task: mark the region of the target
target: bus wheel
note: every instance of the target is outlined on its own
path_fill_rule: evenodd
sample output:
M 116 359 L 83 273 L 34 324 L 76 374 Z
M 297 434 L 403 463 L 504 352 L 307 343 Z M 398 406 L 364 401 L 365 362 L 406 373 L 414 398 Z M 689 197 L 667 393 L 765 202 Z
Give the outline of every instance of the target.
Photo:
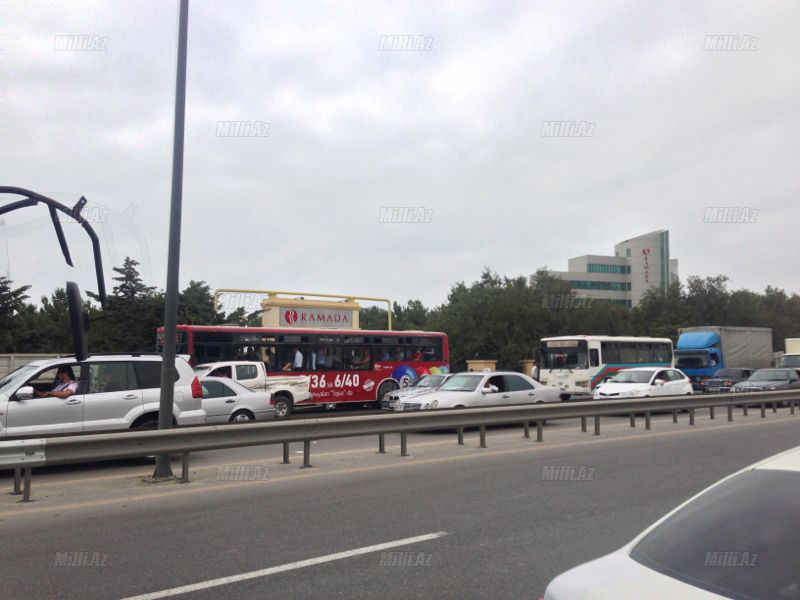
M 381 407 L 381 402 L 385 394 L 389 393 L 399 388 L 399 384 L 395 380 L 390 380 L 384 382 L 379 386 L 376 399 L 375 406 L 380 409 Z
M 286 418 L 293 412 L 293 404 L 291 399 L 284 395 L 280 395 L 275 398 L 274 403 L 274 407 L 276 411 L 276 419 L 282 419 Z

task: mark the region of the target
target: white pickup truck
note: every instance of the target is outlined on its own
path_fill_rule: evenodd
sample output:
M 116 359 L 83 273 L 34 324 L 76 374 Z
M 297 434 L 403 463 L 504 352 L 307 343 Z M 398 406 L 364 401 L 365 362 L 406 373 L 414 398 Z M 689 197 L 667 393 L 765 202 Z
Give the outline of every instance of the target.
M 270 404 L 276 408 L 276 418 L 285 418 L 298 406 L 311 404 L 312 396 L 309 390 L 310 384 L 310 377 L 305 375 L 276 375 L 268 376 L 264 363 L 259 361 L 223 361 L 225 362 L 206 363 L 195 366 L 194 371 L 201 379 L 208 376 L 227 377 L 231 379 L 253 391 L 265 391 L 271 394 Z

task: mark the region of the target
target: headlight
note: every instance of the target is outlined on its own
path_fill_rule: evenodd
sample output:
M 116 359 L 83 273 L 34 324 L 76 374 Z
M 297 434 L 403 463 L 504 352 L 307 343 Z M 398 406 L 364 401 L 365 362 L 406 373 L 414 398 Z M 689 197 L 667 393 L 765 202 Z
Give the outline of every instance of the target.
M 769 391 L 773 391 L 778 389 L 778 387 L 776 386 L 770 386 L 766 388 Z
M 438 406 L 438 400 L 434 400 L 430 403 L 430 407 L 435 410 Z

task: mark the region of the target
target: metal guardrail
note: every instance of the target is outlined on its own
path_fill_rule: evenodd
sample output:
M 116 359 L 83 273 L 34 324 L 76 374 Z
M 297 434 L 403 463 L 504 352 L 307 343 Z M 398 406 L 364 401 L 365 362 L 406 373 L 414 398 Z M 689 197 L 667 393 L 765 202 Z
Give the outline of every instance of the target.
M 594 435 L 600 435 L 601 416 L 629 415 L 631 427 L 636 426 L 636 414 L 644 414 L 646 430 L 651 428 L 651 415 L 655 412 L 672 412 L 674 424 L 678 422 L 678 411 L 689 410 L 689 425 L 694 425 L 696 409 L 709 409 L 710 418 L 715 419 L 715 408 L 726 407 L 728 421 L 733 421 L 733 407 L 742 406 L 745 417 L 750 406 L 759 406 L 763 419 L 769 404 L 776 413 L 778 404 L 788 404 L 791 415 L 800 404 L 800 390 L 788 391 L 596 401 L 469 409 L 422 411 L 377 415 L 197 427 L 192 428 L 93 434 L 7 441 L 0 442 L 0 468 L 14 468 L 14 493 L 19 495 L 22 473 L 24 469 L 24 501 L 30 501 L 31 474 L 34 467 L 130 458 L 160 454 L 182 454 L 182 481 L 189 481 L 189 454 L 193 452 L 262 445 L 283 444 L 283 464 L 289 464 L 289 443 L 304 442 L 303 468 L 310 468 L 311 441 L 315 440 L 375 435 L 379 436 L 379 453 L 385 453 L 385 434 L 401 435 L 401 456 L 407 456 L 407 433 L 456 428 L 459 444 L 463 444 L 463 428 L 478 426 L 480 435 L 480 447 L 486 447 L 486 426 L 522 423 L 525 438 L 530 438 L 530 424 L 536 425 L 537 441 L 543 441 L 543 423 L 547 420 L 581 418 L 581 431 L 587 432 L 587 418 L 594 417 Z

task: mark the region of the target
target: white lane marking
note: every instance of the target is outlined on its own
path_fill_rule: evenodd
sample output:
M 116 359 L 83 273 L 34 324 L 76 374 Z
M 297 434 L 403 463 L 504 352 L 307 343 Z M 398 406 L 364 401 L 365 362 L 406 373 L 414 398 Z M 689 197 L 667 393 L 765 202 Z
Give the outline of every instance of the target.
M 435 539 L 445 536 L 448 532 L 436 532 L 422 535 L 336 553 L 250 572 L 220 578 L 146 594 L 126 598 L 122 600 L 154 600 L 202 590 L 270 575 L 325 563 L 397 547 Z

